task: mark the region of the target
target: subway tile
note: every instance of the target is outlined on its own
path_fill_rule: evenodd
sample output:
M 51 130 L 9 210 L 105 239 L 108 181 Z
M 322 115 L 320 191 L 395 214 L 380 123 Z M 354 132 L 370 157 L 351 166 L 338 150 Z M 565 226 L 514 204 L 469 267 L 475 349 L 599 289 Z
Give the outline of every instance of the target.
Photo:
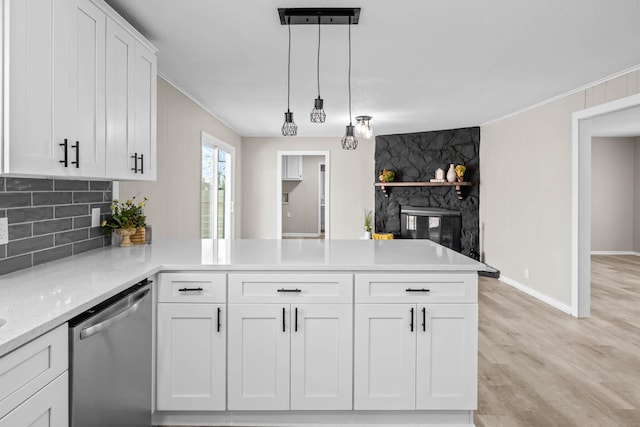
M 89 235 L 89 229 L 81 229 L 59 233 L 55 234 L 55 245 L 58 246 L 70 243 L 76 242 L 87 239 Z
M 53 180 L 49 179 L 18 178 L 7 177 L 5 186 L 7 191 L 53 191 Z
M 51 219 L 53 218 L 53 207 L 32 207 L 30 208 L 22 208 L 8 209 L 7 211 L 8 223 L 17 223 L 28 222 Z
M 82 216 L 80 217 L 74 217 L 73 220 L 73 228 L 76 229 L 83 228 L 87 228 L 91 226 L 91 221 L 92 217 L 90 216 Z
M 0 260 L 0 275 L 5 274 L 26 268 L 32 267 L 32 254 L 27 254 L 21 256 L 13 257 L 2 260 Z
M 112 182 L 108 181 L 90 181 L 90 191 L 111 191 L 112 189 Z
M 61 180 L 55 179 L 55 191 L 89 191 L 89 182 L 84 180 Z
M 0 177 L 0 192 L 4 192 L 5 190 L 5 179 L 4 177 Z
M 72 203 L 72 192 L 33 192 L 33 206 L 51 205 L 55 205 L 68 204 Z
M 0 218 L 2 218 L 6 217 L 6 210 L 0 210 Z
M 53 239 L 54 241 L 52 234 L 47 236 L 43 236 L 30 238 L 9 242 L 7 250 L 7 256 L 13 257 L 14 256 L 36 251 L 39 250 L 48 248 L 53 247 Z
M 6 244 L 2 244 L 4 245 L 0 245 L 0 259 L 2 259 L 6 258 Z
M 113 196 L 111 192 L 103 192 L 104 196 L 103 201 L 111 203 L 113 198 Z
M 91 209 L 98 208 L 100 209 L 101 216 L 103 214 L 110 214 L 111 212 L 111 208 L 110 210 L 111 204 L 112 203 L 100 203 L 98 204 L 91 204 L 90 207 Z
M 73 245 L 73 254 L 77 254 L 91 250 L 102 248 L 105 244 L 105 238 L 97 238 L 93 239 L 75 243 Z
M 50 249 L 44 250 L 33 253 L 33 266 L 71 256 L 73 253 L 73 248 L 71 244 L 57 247 Z
M 25 192 L 14 192 L 8 193 L 3 191 L 0 195 L 0 208 L 5 208 L 22 207 L 31 206 L 31 193 Z
M 11 225 L 8 227 L 8 231 L 9 241 L 26 238 L 32 236 L 32 223 L 20 223 L 22 224 Z
M 46 234 L 50 234 L 64 231 L 71 230 L 73 226 L 73 222 L 72 218 L 66 218 L 62 219 L 52 220 L 47 221 L 33 222 L 33 234 L 34 236 Z
M 55 207 L 55 217 L 60 218 L 76 216 L 84 216 L 89 214 L 89 206 L 85 204 L 77 205 L 63 205 Z
M 105 231 L 103 228 L 99 227 L 94 227 L 89 229 L 90 231 L 90 238 L 103 237 L 105 236 Z
M 104 197 L 103 192 L 73 192 L 73 203 L 87 203 L 104 202 Z

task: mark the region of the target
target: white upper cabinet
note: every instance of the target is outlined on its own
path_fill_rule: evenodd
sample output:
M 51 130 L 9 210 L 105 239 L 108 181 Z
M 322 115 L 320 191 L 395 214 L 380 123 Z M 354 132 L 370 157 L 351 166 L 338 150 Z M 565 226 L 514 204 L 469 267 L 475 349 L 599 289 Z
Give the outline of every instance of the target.
M 107 94 L 106 98 L 107 110 L 107 176 L 125 180 L 153 180 L 156 176 L 155 166 L 156 128 L 156 91 L 157 67 L 155 54 L 139 42 L 116 22 L 108 18 L 107 27 Z
M 123 143 L 130 143 L 142 158 L 138 167 L 138 175 L 145 168 L 145 179 L 155 179 L 155 141 L 156 83 L 155 53 L 147 43 L 143 44 L 139 35 L 100 0 L 3 0 L 3 119 L 1 172 L 5 174 L 40 176 L 58 176 L 117 179 L 125 176 L 109 174 L 115 168 L 107 163 L 113 160 L 107 155 L 109 136 L 107 122 L 109 118 L 107 92 L 109 71 L 124 64 L 110 64 L 109 47 L 107 21 L 114 24 L 131 39 L 132 55 L 124 70 L 128 75 L 126 95 L 130 100 L 126 110 L 127 120 L 116 124 L 123 127 L 130 138 Z M 122 169 L 129 167 L 128 158 L 118 158 Z
M 298 181 L 302 180 L 303 176 L 302 174 L 303 170 L 303 156 L 299 155 L 286 155 L 282 157 L 282 180 L 291 181 Z

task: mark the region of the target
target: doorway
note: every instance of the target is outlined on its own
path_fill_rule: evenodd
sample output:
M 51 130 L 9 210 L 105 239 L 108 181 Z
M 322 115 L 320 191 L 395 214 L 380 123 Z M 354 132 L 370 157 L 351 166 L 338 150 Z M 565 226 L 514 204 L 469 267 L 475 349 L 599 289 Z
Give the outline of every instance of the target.
M 277 208 L 276 221 L 277 237 L 282 238 L 330 239 L 330 217 L 329 213 L 330 189 L 330 166 L 329 151 L 277 151 L 277 181 L 276 204 Z
M 592 189 L 592 138 L 600 136 L 629 136 L 640 135 L 640 94 L 614 101 L 573 113 L 572 120 L 572 314 L 577 317 L 589 317 L 591 308 L 591 257 Z
M 219 140 L 203 131 L 201 135 L 201 187 L 200 191 L 201 199 L 201 239 L 228 239 L 233 238 L 233 217 L 235 162 L 235 148 Z

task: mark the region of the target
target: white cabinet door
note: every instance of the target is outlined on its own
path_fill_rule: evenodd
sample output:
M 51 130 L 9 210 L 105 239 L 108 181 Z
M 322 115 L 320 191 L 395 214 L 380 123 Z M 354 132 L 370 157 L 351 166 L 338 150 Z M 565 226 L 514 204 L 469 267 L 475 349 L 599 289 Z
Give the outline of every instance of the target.
M 458 410 L 463 409 L 476 409 L 477 403 L 477 304 L 431 304 L 433 305 L 418 305 L 417 359 L 416 386 L 416 409 Z
M 228 311 L 228 406 L 228 410 L 289 410 L 289 374 L 290 358 L 289 305 L 271 304 L 228 304 Z
M 68 374 L 65 370 L 65 372 L 24 402 L 19 406 L 0 420 L 0 427 L 68 427 L 69 423 L 68 408 Z
M 291 410 L 352 410 L 352 304 L 297 304 L 291 306 Z
M 133 174 L 134 162 L 134 132 L 135 128 L 133 123 L 134 99 L 132 91 L 134 79 L 134 68 L 136 45 L 135 38 L 112 19 L 108 18 L 106 32 L 106 141 L 107 149 L 106 153 L 107 177 L 121 179 L 128 179 Z
M 134 153 L 129 155 L 138 156 L 134 159 L 133 179 L 156 180 L 156 174 L 156 112 L 157 80 L 157 59 L 156 55 L 139 42 L 136 42 L 134 69 L 134 85 L 133 89 L 134 103 Z
M 67 113 L 65 134 L 60 133 L 58 139 L 68 137 L 68 174 L 73 176 L 98 177 L 105 177 L 105 45 L 106 17 L 105 13 L 88 0 L 69 0 L 59 3 L 61 8 L 66 3 L 70 4 L 70 18 L 67 25 L 68 36 L 66 72 L 67 80 L 67 96 L 62 100 L 67 102 L 66 109 Z
M 299 155 L 287 155 L 283 157 L 283 163 L 282 180 L 293 180 L 295 181 L 302 180 L 302 167 L 303 157 Z
M 54 57 L 64 61 L 63 54 L 66 48 L 66 38 L 53 32 L 64 29 L 67 24 L 67 9 L 54 7 L 55 0 L 7 0 L 9 19 L 8 50 L 8 77 L 8 84 L 5 88 L 6 105 L 5 120 L 4 151 L 5 155 L 3 172 L 22 174 L 65 175 L 64 167 L 59 161 L 63 159 L 63 148 L 58 145 L 64 142 L 53 137 L 58 134 L 58 118 L 66 115 L 59 102 L 54 105 L 54 101 L 63 99 L 66 90 L 64 78 L 52 78 L 54 70 Z
M 416 331 L 415 316 L 416 306 L 411 304 L 355 304 L 355 313 L 354 410 L 396 409 L 407 410 L 415 409 L 415 395 Z
M 158 307 L 157 317 L 158 321 L 157 367 L 157 410 L 225 410 L 226 339 L 225 334 L 225 306 L 213 304 L 194 304 L 160 303 Z

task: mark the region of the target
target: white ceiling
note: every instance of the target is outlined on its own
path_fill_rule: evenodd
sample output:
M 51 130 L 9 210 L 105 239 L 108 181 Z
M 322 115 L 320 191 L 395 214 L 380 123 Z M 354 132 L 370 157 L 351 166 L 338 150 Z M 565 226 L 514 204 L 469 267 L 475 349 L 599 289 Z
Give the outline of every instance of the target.
M 279 23 L 277 7 L 361 7 L 360 23 L 352 27 L 353 64 L 352 73 L 353 115 L 371 115 L 375 134 L 402 133 L 474 126 L 519 110 L 610 75 L 640 64 L 640 1 L 636 0 L 352 0 L 348 2 L 341 0 L 106 0 L 159 48 L 159 71 L 177 85 L 193 95 L 201 104 L 243 136 L 278 136 L 286 108 L 287 28 Z M 348 121 L 347 88 L 347 26 L 326 26 L 322 26 L 321 89 L 327 115 L 326 124 L 310 124 L 308 115 L 316 95 L 316 26 L 292 26 L 292 81 L 291 108 L 301 136 L 341 136 Z

